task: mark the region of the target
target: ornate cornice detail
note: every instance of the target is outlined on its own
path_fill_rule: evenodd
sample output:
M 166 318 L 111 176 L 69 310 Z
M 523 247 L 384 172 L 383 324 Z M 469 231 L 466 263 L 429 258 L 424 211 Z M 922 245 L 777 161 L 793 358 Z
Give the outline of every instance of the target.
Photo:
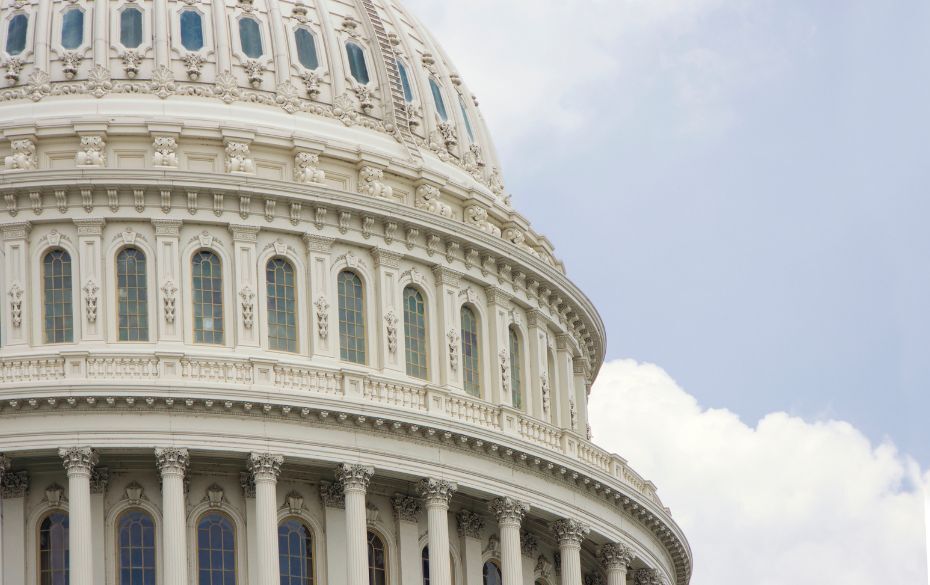
M 373 467 L 356 464 L 349 464 L 345 463 L 338 466 L 336 472 L 336 479 L 342 486 L 343 491 L 352 490 L 366 492 L 374 471 Z
M 323 506 L 328 507 L 345 509 L 345 496 L 342 484 L 338 482 L 333 483 L 327 482 L 320 482 L 320 495 Z
M 454 287 L 456 288 L 460 286 L 463 275 L 459 272 L 445 267 L 441 265 L 435 265 L 432 270 L 437 285 L 444 285 Z
M 480 538 L 480 533 L 485 524 L 485 519 L 483 516 L 468 510 L 462 509 L 456 515 L 458 531 L 460 535 L 476 539 Z
M 77 227 L 78 236 L 100 236 L 106 223 L 106 220 L 101 218 L 91 218 L 87 219 L 76 219 L 72 220 Z
M 559 540 L 560 544 L 575 544 L 580 545 L 590 531 L 589 526 L 577 520 L 571 519 L 560 519 L 552 523 L 552 529 Z
M 635 572 L 634 581 L 634 585 L 663 585 L 663 580 L 660 573 L 657 569 L 647 568 L 639 569 Z
M 232 235 L 234 241 L 250 243 L 255 243 L 261 228 L 256 226 L 236 224 L 230 224 L 228 228 Z
M 0 232 L 2 232 L 3 241 L 26 239 L 28 236 L 32 228 L 31 222 L 14 222 L 12 223 L 6 223 L 0 226 Z
M 633 559 L 633 551 L 626 545 L 622 543 L 608 543 L 602 546 L 598 554 L 599 561 L 604 568 L 608 570 L 615 569 L 626 569 L 630 567 Z
M 280 473 L 284 458 L 283 456 L 269 453 L 251 453 L 248 462 L 248 469 L 256 481 L 276 481 Z
M 184 476 L 189 465 L 189 454 L 187 449 L 170 447 L 168 448 L 155 448 L 156 463 L 159 470 L 162 475 L 177 475 Z
M 398 493 L 393 496 L 391 501 L 395 516 L 398 520 L 415 523 L 417 522 L 417 515 L 421 509 L 420 499 L 416 497 Z
M 459 487 L 456 483 L 444 480 L 429 478 L 423 478 L 417 486 L 417 491 L 420 496 L 426 502 L 427 506 L 438 505 L 448 507 L 454 494 Z
M 335 241 L 336 238 L 320 236 L 309 234 L 305 234 L 303 237 L 304 242 L 309 252 L 318 252 L 325 253 L 330 252 Z
M 89 447 L 71 447 L 67 448 L 61 448 L 58 453 L 61 458 L 68 475 L 84 473 L 90 475 L 93 468 L 98 462 L 99 458 L 96 450 Z
M 526 514 L 530 511 L 530 506 L 527 504 L 509 497 L 493 499 L 488 505 L 489 511 L 493 513 L 497 519 L 499 523 L 521 523 Z
M 397 269 L 400 267 L 400 262 L 403 257 L 402 254 L 384 248 L 376 247 L 372 247 L 370 251 L 375 265 L 377 267 L 381 267 Z
M 5 473 L 0 481 L 0 497 L 5 498 L 12 498 L 23 497 L 29 492 L 30 484 L 30 476 L 28 471 L 20 471 L 16 472 L 9 472 Z
M 585 575 L 584 580 L 584 585 L 605 585 L 604 579 L 600 573 L 596 572 L 592 572 Z
M 155 235 L 159 236 L 178 237 L 180 233 L 180 229 L 183 224 L 182 220 L 168 219 L 150 219 L 151 222 L 155 229 Z
M 91 472 L 90 483 L 90 490 L 92 494 L 105 494 L 109 483 L 110 475 L 109 468 L 106 467 L 94 466 Z

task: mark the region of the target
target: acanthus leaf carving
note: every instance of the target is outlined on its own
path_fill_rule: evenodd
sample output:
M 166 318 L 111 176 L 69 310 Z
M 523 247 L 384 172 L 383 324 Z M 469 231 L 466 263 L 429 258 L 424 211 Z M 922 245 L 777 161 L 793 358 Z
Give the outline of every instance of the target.
M 453 329 L 448 332 L 447 335 L 449 358 L 449 363 L 450 367 L 453 371 L 457 371 L 459 360 L 459 335 L 457 331 Z
M 23 171 L 34 170 L 37 168 L 36 145 L 34 141 L 30 139 L 15 139 L 11 141 L 12 154 L 5 158 L 5 170 L 10 171 L 16 170 Z
M 86 316 L 88 323 L 95 323 L 97 319 L 98 296 L 99 286 L 93 278 L 88 279 L 83 288 L 85 303 Z
M 245 285 L 239 292 L 243 324 L 243 327 L 247 329 L 252 329 L 254 322 L 254 304 L 255 294 L 249 286 Z
M 305 184 L 314 183 L 320 184 L 324 182 L 325 178 L 325 172 L 318 167 L 319 163 L 319 155 L 316 153 L 303 151 L 299 152 L 295 155 L 295 167 L 294 176 L 296 182 Z
M 398 331 L 397 326 L 398 322 L 398 318 L 393 311 L 389 311 L 384 318 L 386 325 L 387 340 L 389 352 L 392 354 L 396 353 L 398 342 Z
M 175 322 L 176 314 L 176 301 L 178 290 L 178 288 L 173 281 L 169 279 L 165 282 L 161 288 L 163 299 L 163 308 L 165 320 L 167 324 L 172 324 Z
M 8 293 L 10 299 L 11 321 L 13 327 L 18 328 L 22 325 L 22 303 L 24 291 L 18 283 L 14 282 L 11 286 Z
M 325 340 L 328 336 L 329 318 L 329 309 L 330 305 L 324 296 L 320 296 L 314 303 L 318 334 L 320 338 Z

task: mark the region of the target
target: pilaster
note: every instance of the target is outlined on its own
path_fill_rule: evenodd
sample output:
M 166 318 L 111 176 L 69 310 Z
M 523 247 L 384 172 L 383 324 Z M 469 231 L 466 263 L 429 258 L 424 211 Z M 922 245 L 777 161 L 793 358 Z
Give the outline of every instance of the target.
M 182 224 L 181 220 L 163 219 L 152 219 L 156 241 L 155 262 L 157 278 L 156 282 L 158 337 L 159 341 L 174 342 L 182 341 L 184 326 L 184 314 L 181 304 L 182 274 L 180 252 L 180 231 Z
M 233 236 L 234 256 L 233 276 L 235 300 L 236 344 L 244 346 L 256 347 L 261 345 L 257 320 L 259 312 L 257 308 L 258 297 L 257 254 L 257 238 L 260 228 L 246 225 L 230 225 L 229 229 Z
M 488 366 L 490 377 L 490 383 L 488 397 L 492 403 L 512 406 L 512 396 L 510 390 L 510 378 L 509 374 L 510 362 L 508 347 L 508 333 L 507 329 L 509 325 L 510 296 L 497 286 L 486 287 L 487 311 L 488 350 L 491 358 Z
M 335 238 L 306 234 L 303 238 L 308 254 L 307 286 L 310 293 L 312 342 L 312 354 L 334 358 L 338 349 L 338 323 L 331 323 L 331 309 L 339 304 L 337 299 L 331 297 L 331 290 L 335 290 L 331 284 L 332 248 Z
M 73 286 L 77 291 L 80 299 L 79 306 L 75 313 L 75 332 L 81 331 L 81 341 L 101 341 L 104 337 L 105 326 L 104 321 L 106 312 L 102 309 L 108 301 L 102 273 L 102 232 L 105 225 L 105 219 L 73 219 L 78 231 L 77 274 L 73 274 Z
M 463 509 L 456 515 L 458 533 L 461 540 L 461 549 L 463 553 L 463 565 L 465 580 L 465 585 L 483 585 L 483 559 L 481 537 L 481 533 L 484 527 L 485 521 L 484 517 L 468 510 Z
M 403 313 L 402 299 L 398 288 L 401 254 L 383 248 L 373 247 L 371 251 L 377 275 L 376 279 L 377 297 L 380 301 L 377 307 L 377 325 L 379 361 L 385 370 L 401 373 L 406 373 L 406 358 L 404 350 Z
M 5 288 L 3 292 L 4 309 L 2 313 L 4 338 L 2 342 L 4 346 L 13 346 L 26 345 L 30 342 L 28 333 L 32 325 L 30 317 L 37 303 L 41 303 L 41 298 L 34 292 L 27 295 L 27 290 L 30 286 L 29 268 L 30 264 L 29 249 L 29 235 L 32 225 L 28 222 L 5 223 L 1 228 L 3 241 L 3 284 Z
M 459 310 L 459 304 L 457 298 L 462 276 L 461 273 L 448 269 L 440 265 L 436 265 L 433 269 L 435 280 L 437 304 L 435 313 L 441 335 L 438 345 L 440 353 L 439 384 L 448 390 L 459 389 L 463 388 L 461 345 L 460 332 L 461 328 Z
M 0 570 L 4 584 L 26 583 L 25 564 L 26 556 L 24 535 L 25 525 L 25 496 L 29 493 L 30 483 L 30 477 L 28 471 L 19 471 L 15 472 L 8 469 L 0 480 L 0 505 L 2 505 L 2 524 L 0 528 L 3 547 L 0 551 Z
M 397 527 L 399 551 L 399 570 L 401 583 L 423 583 L 421 555 L 419 543 L 418 515 L 421 508 L 420 499 L 415 497 L 402 494 L 395 494 L 392 501 Z

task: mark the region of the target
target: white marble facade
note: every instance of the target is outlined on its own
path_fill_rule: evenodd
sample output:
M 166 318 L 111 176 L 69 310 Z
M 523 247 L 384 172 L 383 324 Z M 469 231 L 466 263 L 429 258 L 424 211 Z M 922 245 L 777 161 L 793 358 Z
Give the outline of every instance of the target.
M 476 100 L 428 31 L 394 0 L 10 0 L 0 9 L 0 50 L 6 86 L 0 89 L 0 235 L 2 239 L 0 357 L 0 585 L 212 585 L 421 585 L 478 585 L 687 584 L 691 573 L 691 549 L 650 482 L 591 441 L 586 399 L 604 356 L 605 332 L 594 306 L 567 277 L 550 244 L 512 207 Z

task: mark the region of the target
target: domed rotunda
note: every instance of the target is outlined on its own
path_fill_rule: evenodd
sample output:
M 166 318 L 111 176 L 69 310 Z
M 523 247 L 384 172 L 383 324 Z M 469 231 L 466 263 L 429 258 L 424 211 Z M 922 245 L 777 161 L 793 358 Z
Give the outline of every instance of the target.
M 0 13 L 0 173 L 2 246 L 0 364 L 0 585 L 35 585 L 687 585 L 691 572 L 691 549 L 652 485 L 616 456 L 591 443 L 587 395 L 604 357 L 605 331 L 594 306 L 568 278 L 549 241 L 512 207 L 478 102 L 435 40 L 397 0 L 6 0 Z

